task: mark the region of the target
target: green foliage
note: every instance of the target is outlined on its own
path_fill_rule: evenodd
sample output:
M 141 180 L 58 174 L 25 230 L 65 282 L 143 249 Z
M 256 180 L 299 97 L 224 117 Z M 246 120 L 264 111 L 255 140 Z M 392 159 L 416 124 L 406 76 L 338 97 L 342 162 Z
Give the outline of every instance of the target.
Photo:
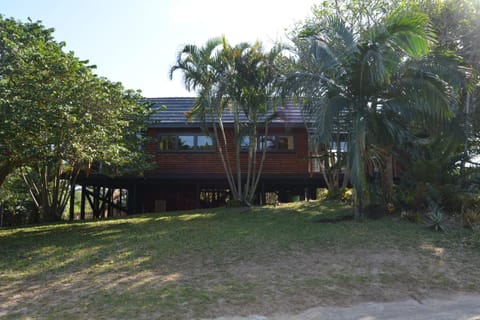
M 373 1 L 371 0 L 341 0 L 339 1 L 324 1 L 313 6 L 314 19 L 320 20 L 326 16 L 342 16 L 347 23 L 349 28 L 355 31 L 356 34 L 360 34 L 366 31 L 391 12 L 399 5 L 398 1 L 380 0 Z M 314 27 L 318 27 L 319 24 L 313 22 L 310 24 Z
M 446 231 L 448 230 L 447 223 L 449 219 L 449 217 L 444 213 L 439 204 L 434 201 L 430 201 L 429 206 L 429 210 L 426 215 L 426 226 L 431 229 L 437 231 Z
M 417 211 L 403 210 L 400 214 L 400 218 L 407 221 L 418 224 L 422 222 L 422 218 L 421 214 Z
M 333 142 L 335 133 L 348 131 L 348 173 L 355 192 L 356 213 L 371 201 L 375 201 L 371 186 L 371 179 L 375 171 L 383 173 L 386 161 L 390 161 L 394 146 L 409 140 L 412 135 L 410 125 L 414 123 L 434 123 L 438 126 L 451 119 L 455 93 L 450 84 L 436 70 L 441 70 L 428 56 L 433 35 L 429 27 L 427 15 L 400 7 L 373 19 L 363 26 L 348 23 L 348 11 L 337 10 L 336 15 L 318 16 L 313 29 L 311 23 L 305 26 L 307 33 L 299 32 L 294 40 L 297 51 L 297 69 L 289 78 L 289 87 L 310 110 L 308 121 L 312 122 L 312 127 L 317 128 L 318 142 L 328 144 Z M 449 68 L 452 78 L 455 73 L 457 65 L 453 60 Z M 367 1 L 358 1 L 359 8 L 367 8 Z M 338 127 L 337 123 L 342 123 L 344 127 Z
M 427 209 L 429 204 L 429 199 L 436 201 L 448 213 L 459 213 L 465 200 L 466 190 L 463 186 L 472 185 L 465 170 L 462 174 L 460 165 L 464 156 L 462 146 L 463 136 L 455 126 L 450 125 L 445 129 L 435 135 L 413 139 L 410 144 L 403 145 L 403 155 L 399 161 L 402 167 L 400 184 L 395 190 L 395 202 L 401 207 L 419 211 Z
M 181 71 L 183 75 L 185 86 L 188 90 L 196 90 L 199 95 L 195 104 L 189 112 L 189 117 L 195 117 L 204 122 L 205 129 L 209 131 L 215 139 L 218 151 L 233 198 L 249 205 L 253 201 L 262 170 L 267 147 L 263 146 L 262 150 L 258 150 L 260 135 L 268 136 L 268 125 L 274 117 L 277 104 L 275 98 L 278 94 L 278 83 L 281 78 L 279 65 L 283 64 L 282 47 L 278 46 L 266 52 L 261 43 L 241 43 L 232 47 L 223 36 L 222 38 L 209 40 L 203 47 L 188 44 L 178 54 L 177 61 L 170 71 L 170 78 L 175 71 Z M 227 112 L 233 119 L 233 141 L 227 141 L 223 117 Z M 249 138 L 247 163 L 241 163 L 241 140 L 245 137 Z M 242 175 L 246 176 L 246 181 L 242 181 Z M 242 172 L 242 167 L 246 168 L 246 172 Z M 235 159 L 230 159 L 233 152 Z
M 477 208 L 473 208 L 466 210 L 463 214 L 463 218 L 464 224 L 466 227 L 475 228 L 480 226 L 480 210 L 477 206 Z
M 93 67 L 75 57 L 72 52 L 64 52 L 64 44 L 53 39 L 53 29 L 47 29 L 39 22 L 20 22 L 13 19 L 6 19 L 0 16 L 0 121 L 2 125 L 0 132 L 0 186 L 8 174 L 21 167 L 26 168 L 24 176 L 36 204 L 43 218 L 50 220 L 58 219 L 63 211 L 68 185 L 61 177 L 74 179 L 81 169 L 89 170 L 92 163 L 100 163 L 104 174 L 115 174 L 144 170 L 146 156 L 142 147 L 143 139 L 139 134 L 145 129 L 150 110 L 142 101 L 139 92 L 124 89 L 122 85 L 97 76 L 92 71 Z
M 0 211 L 2 211 L 3 215 L 1 219 L 1 227 L 8 226 L 16 226 L 37 221 L 38 219 L 37 210 L 31 198 L 27 187 L 18 173 L 7 177 L 4 183 L 0 188 Z
M 326 298 L 344 302 L 346 296 L 338 291 L 350 293 L 352 298 L 371 283 L 370 292 L 377 294 L 379 289 L 392 290 L 397 298 L 400 287 L 406 296 L 412 293 L 411 283 L 418 283 L 421 291 L 426 287 L 437 290 L 477 290 L 480 283 L 478 273 L 479 251 L 460 246 L 459 239 L 472 235 L 470 230 L 461 229 L 446 233 L 428 232 L 421 226 L 387 218 L 356 223 L 349 221 L 330 223 L 313 223 L 320 218 L 339 218 L 351 212 L 351 208 L 340 203 L 312 201 L 272 207 L 254 208 L 246 214 L 244 208 L 177 212 L 169 215 L 161 214 L 136 215 L 127 218 L 98 221 L 49 224 L 0 230 L 0 269 L 2 273 L 0 288 L 1 292 L 17 292 L 4 297 L 2 308 L 6 319 L 35 318 L 61 318 L 173 319 L 209 318 L 255 310 L 274 304 L 270 309 L 271 314 L 277 313 L 282 303 L 303 292 L 307 296 L 323 294 Z M 436 282 L 435 276 L 447 277 L 448 281 Z M 479 242 L 472 237 L 468 239 L 470 247 Z M 434 249 L 446 251 L 444 255 L 435 254 Z M 442 271 L 435 267 L 441 261 Z M 465 272 L 459 279 L 458 272 Z M 405 279 L 411 282 L 405 287 Z
M 344 188 L 339 190 L 335 190 L 335 192 L 332 192 L 332 190 L 326 189 L 319 189 L 319 192 L 317 192 L 317 199 L 330 201 L 334 200 L 335 201 L 340 201 L 348 205 L 352 205 L 353 203 L 354 193 L 353 189 L 349 188 Z

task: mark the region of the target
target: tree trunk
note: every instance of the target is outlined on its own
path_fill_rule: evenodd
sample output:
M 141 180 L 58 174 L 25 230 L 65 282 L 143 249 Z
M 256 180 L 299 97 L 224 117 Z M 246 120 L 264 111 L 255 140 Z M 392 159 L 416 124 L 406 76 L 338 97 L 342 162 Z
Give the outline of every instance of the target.
M 253 178 L 253 183 L 250 196 L 248 201 L 252 201 L 260 179 L 263 169 L 264 162 L 266 157 L 266 139 L 264 139 L 264 141 L 262 149 L 262 156 L 260 162 L 257 169 L 256 161 L 256 157 L 255 160 L 254 166 L 255 170 L 255 175 Z M 268 136 L 269 130 L 268 132 L 269 127 L 267 122 L 266 121 L 264 126 L 265 130 L 265 137 Z M 255 128 L 255 132 L 258 137 L 258 133 L 256 131 L 256 126 Z M 255 154 L 257 150 L 256 144 L 255 147 Z
M 391 153 L 389 153 L 385 160 L 385 166 L 383 172 L 382 178 L 383 182 L 383 190 L 385 201 L 388 203 L 392 202 L 393 192 L 393 186 L 394 182 L 393 177 L 393 157 Z
M 15 168 L 15 163 L 8 161 L 1 163 L 0 168 L 0 187 L 2 186 L 5 181 L 7 177 Z
M 359 190 L 355 190 L 354 193 L 354 220 L 358 222 L 362 217 L 362 198 L 361 191 Z

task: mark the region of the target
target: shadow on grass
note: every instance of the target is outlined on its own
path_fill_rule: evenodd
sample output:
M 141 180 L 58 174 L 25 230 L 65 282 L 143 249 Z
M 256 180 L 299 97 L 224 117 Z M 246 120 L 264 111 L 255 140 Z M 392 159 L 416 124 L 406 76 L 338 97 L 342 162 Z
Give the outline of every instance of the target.
M 290 255 L 298 250 L 307 254 L 312 248 L 338 252 L 368 247 L 382 250 L 386 248 L 405 249 L 418 248 L 426 252 L 442 243 L 444 236 L 426 231 L 418 226 L 388 219 L 356 223 L 349 221 L 333 224 L 316 224 L 311 222 L 317 218 L 335 218 L 350 212 L 351 208 L 331 202 L 293 203 L 285 206 L 256 208 L 246 211 L 242 208 L 209 210 L 142 215 L 101 221 L 64 223 L 0 231 L 0 271 L 0 299 L 4 302 L 0 309 L 0 318 L 3 313 L 14 319 L 28 316 L 82 318 L 95 317 L 135 318 L 135 312 L 142 309 L 153 317 L 186 318 L 207 313 L 205 305 L 229 296 L 236 301 L 253 299 L 251 283 L 238 283 L 229 287 L 228 280 L 235 277 L 225 271 L 231 265 L 252 261 L 268 263 L 283 255 Z M 217 277 L 226 277 L 221 285 L 209 287 L 208 282 Z

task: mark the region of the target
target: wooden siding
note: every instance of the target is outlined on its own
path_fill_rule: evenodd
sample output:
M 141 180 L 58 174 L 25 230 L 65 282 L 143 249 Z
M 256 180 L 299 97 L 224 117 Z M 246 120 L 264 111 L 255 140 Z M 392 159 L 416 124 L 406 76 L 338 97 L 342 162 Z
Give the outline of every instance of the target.
M 224 174 L 224 169 L 218 153 L 214 151 L 160 151 L 156 137 L 162 134 L 202 134 L 201 129 L 180 129 L 158 128 L 150 128 L 147 133 L 152 138 L 152 142 L 148 146 L 148 152 L 154 155 L 155 163 L 155 168 L 150 172 L 156 174 Z M 269 128 L 269 135 L 285 135 L 294 137 L 294 150 L 286 152 L 267 152 L 262 173 L 266 174 L 308 174 L 308 148 L 307 135 L 305 130 L 300 128 Z M 246 172 L 247 159 L 248 155 L 245 151 L 241 153 L 242 171 Z M 228 152 L 232 165 L 235 165 L 235 154 L 233 149 L 229 149 Z M 257 158 L 259 162 L 261 158 L 261 152 L 260 151 Z M 228 139 L 234 134 L 230 131 Z

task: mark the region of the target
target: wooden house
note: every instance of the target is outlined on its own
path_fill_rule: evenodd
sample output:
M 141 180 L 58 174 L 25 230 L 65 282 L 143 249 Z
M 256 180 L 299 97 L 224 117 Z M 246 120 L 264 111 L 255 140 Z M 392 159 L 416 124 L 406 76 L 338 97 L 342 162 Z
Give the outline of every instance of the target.
M 84 191 L 83 202 L 89 201 L 95 215 L 103 214 L 103 211 L 118 208 L 130 213 L 167 211 L 210 207 L 224 205 L 229 197 L 229 188 L 223 166 L 217 151 L 214 140 L 199 120 L 188 120 L 186 113 L 192 108 L 195 98 L 149 98 L 157 111 L 152 117 L 147 133 L 151 139 L 147 147 L 154 160 L 153 169 L 139 177 L 116 177 L 112 178 L 101 176 L 80 177 L 77 183 L 83 186 Z M 315 198 L 317 188 L 325 186 L 317 164 L 312 161 L 309 151 L 307 131 L 299 108 L 290 104 L 278 108 L 277 116 L 269 123 L 268 136 L 260 138 L 267 140 L 267 151 L 262 173 L 257 190 L 258 195 L 257 202 L 264 203 L 270 194 L 276 195 L 281 202 L 307 198 Z M 102 198 L 101 193 L 106 190 L 117 190 L 122 194 L 128 193 L 128 200 L 115 206 L 114 191 L 108 191 Z M 233 134 L 233 118 L 226 115 L 224 119 L 228 136 Z M 243 152 L 241 156 L 246 164 L 247 153 Z M 232 151 L 228 156 L 233 157 Z

